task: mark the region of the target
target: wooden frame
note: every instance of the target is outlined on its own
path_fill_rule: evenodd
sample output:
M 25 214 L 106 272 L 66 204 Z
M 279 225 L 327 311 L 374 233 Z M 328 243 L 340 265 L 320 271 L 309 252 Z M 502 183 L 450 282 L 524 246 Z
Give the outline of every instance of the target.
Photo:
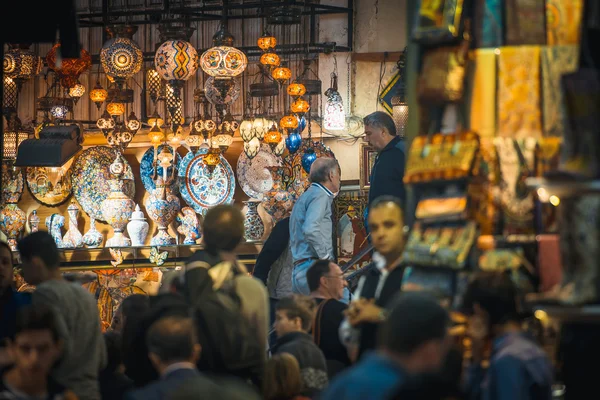
M 377 152 L 375 148 L 365 143 L 360 144 L 359 164 L 360 168 L 359 175 L 359 184 L 361 189 L 366 189 L 370 188 L 371 183 L 370 181 L 372 170 L 375 160 L 377 156 Z

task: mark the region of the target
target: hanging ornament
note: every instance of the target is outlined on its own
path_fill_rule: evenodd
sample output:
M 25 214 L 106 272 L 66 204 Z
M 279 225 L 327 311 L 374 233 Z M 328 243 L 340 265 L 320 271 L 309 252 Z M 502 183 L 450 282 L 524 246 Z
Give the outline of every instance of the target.
M 92 62 L 90 54 L 82 48 L 80 54 L 79 58 L 62 58 L 58 55 L 61 44 L 55 44 L 47 55 L 46 60 L 49 68 L 53 70 L 60 79 L 61 85 L 65 88 L 71 88 L 76 85 L 79 76 L 91 67 Z
M 343 130 L 345 127 L 345 115 L 342 98 L 338 90 L 337 79 L 337 75 L 334 71 L 331 75 L 331 87 L 324 93 L 327 98 L 325 107 L 323 128 L 327 130 Z
M 310 173 L 310 169 L 312 165 L 312 164 L 317 158 L 317 156 L 315 152 L 311 147 L 310 149 L 306 150 L 301 159 L 302 166 L 306 173 Z
M 221 23 L 220 28 L 213 37 L 213 47 L 204 52 L 200 58 L 201 66 L 204 72 L 213 77 L 235 77 L 241 74 L 246 69 L 248 62 L 246 55 L 240 50 L 233 46 L 234 38 L 227 29 L 225 23 Z
M 118 87 L 122 88 L 126 80 L 134 76 L 141 68 L 143 61 L 143 54 L 140 47 L 132 38 L 138 28 L 137 26 L 124 25 L 105 29 L 112 36 L 109 40 L 105 42 L 100 52 L 100 62 L 106 74 L 113 77 Z
M 300 147 L 302 143 L 302 138 L 300 134 L 295 131 L 291 133 L 290 133 L 286 139 L 285 138 L 285 143 L 287 148 L 291 154 L 294 154 Z

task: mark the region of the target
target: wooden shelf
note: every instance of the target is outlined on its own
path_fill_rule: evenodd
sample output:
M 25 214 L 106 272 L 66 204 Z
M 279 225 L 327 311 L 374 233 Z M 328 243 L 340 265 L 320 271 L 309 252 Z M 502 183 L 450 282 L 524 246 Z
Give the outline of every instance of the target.
M 526 184 L 528 188 L 536 190 L 539 198 L 546 197 L 554 196 L 561 197 L 573 197 L 588 194 L 600 194 L 600 180 L 579 181 L 550 179 L 537 177 L 526 178 Z
M 113 258 L 108 247 L 94 248 L 59 249 L 63 259 L 60 267 L 62 271 L 80 271 L 123 268 L 149 268 L 157 266 L 149 260 L 151 251 L 155 246 L 135 246 L 114 248 L 120 250 L 124 261 L 116 267 L 112 265 Z M 169 252 L 165 263 L 160 267 L 171 268 L 183 266 L 188 258 L 196 251 L 203 249 L 203 245 L 173 245 L 157 247 L 160 252 Z M 257 256 L 262 248 L 263 242 L 245 242 L 240 245 L 236 252 L 241 263 L 250 265 L 254 264 Z M 15 258 L 19 264 L 20 262 L 18 252 L 14 252 Z
M 550 318 L 559 320 L 562 322 L 570 322 L 591 323 L 600 324 L 600 305 L 590 305 L 578 306 L 558 305 L 530 304 L 530 306 L 535 313 L 542 312 L 546 314 Z

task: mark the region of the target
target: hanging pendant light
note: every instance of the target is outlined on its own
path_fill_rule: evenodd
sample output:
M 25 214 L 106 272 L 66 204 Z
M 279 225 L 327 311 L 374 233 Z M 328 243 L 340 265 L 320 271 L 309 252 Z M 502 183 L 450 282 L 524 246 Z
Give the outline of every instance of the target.
M 280 127 L 290 131 L 294 129 L 298 128 L 299 122 L 297 117 L 293 115 L 285 115 L 287 116 L 283 116 L 280 120 Z
M 127 127 L 131 132 L 135 134 L 141 127 L 141 123 L 135 114 L 133 110 L 132 110 L 128 117 L 127 126 Z
M 211 174 L 211 176 L 215 169 L 220 163 L 221 153 L 218 147 L 211 147 L 208 152 L 203 158 L 204 163 L 206 166 L 210 174 Z
M 331 87 L 325 92 L 326 100 L 324 116 L 324 122 L 323 127 L 327 130 L 343 130 L 345 127 L 345 115 L 342 98 L 338 90 L 337 79 L 337 75 L 334 71 L 331 75 Z
M 80 58 L 61 58 L 58 53 L 60 52 L 61 43 L 55 44 L 47 55 L 46 60 L 49 68 L 53 70 L 60 79 L 61 85 L 65 88 L 71 88 L 76 85 L 79 76 L 91 67 L 92 62 L 90 54 L 82 48 L 80 54 Z
M 226 24 L 222 22 L 219 29 L 213 37 L 213 47 L 204 52 L 200 58 L 200 65 L 204 72 L 213 77 L 235 77 L 243 73 L 248 64 L 247 56 L 240 50 L 234 47 L 233 48 L 234 38 L 228 30 Z
M 303 168 L 306 173 L 310 173 L 310 169 L 315 160 L 316 160 L 317 156 L 314 150 L 314 149 L 311 148 L 306 150 L 304 154 L 302 155 L 301 162 Z
M 114 79 L 118 87 L 122 89 L 126 80 L 134 76 L 141 68 L 143 61 L 143 54 L 140 47 L 132 38 L 138 28 L 137 26 L 123 25 L 125 26 L 110 27 L 106 29 L 111 38 L 105 42 L 100 52 L 100 62 L 106 74 Z
M 103 88 L 98 80 L 96 83 L 95 87 L 89 92 L 89 96 L 91 100 L 95 103 L 99 111 L 103 103 L 108 97 L 108 92 Z
M 399 76 L 398 87 L 396 95 L 392 97 L 391 101 L 392 109 L 392 115 L 396 128 L 397 134 L 400 138 L 404 138 L 408 119 L 409 111 L 405 93 L 405 60 L 406 48 L 402 53 L 398 62 Z
M 286 146 L 289 152 L 292 154 L 296 153 L 300 147 L 302 143 L 302 138 L 300 134 L 295 131 L 291 132 L 285 140 L 285 142 Z
M 269 67 L 272 68 L 276 67 L 280 65 L 280 57 L 275 53 L 264 53 L 260 58 L 260 62 L 261 64 Z
M 300 117 L 301 117 L 305 114 L 310 110 L 310 105 L 308 101 L 302 97 L 299 97 L 295 100 L 294 100 L 290 106 L 290 110 L 294 113 Z
M 306 92 L 306 88 L 302 83 L 294 82 L 288 86 L 287 91 L 288 95 L 289 95 L 295 98 L 298 97 L 303 96 Z
M 9 49 L 7 51 L 4 55 L 3 66 L 4 76 L 12 78 L 19 87 L 26 81 L 39 74 L 43 68 L 43 60 L 32 51 L 29 50 L 30 44 L 8 44 Z
M 272 75 L 273 79 L 274 79 L 282 85 L 290 79 L 292 74 L 290 69 L 283 63 L 278 67 L 273 70 Z
M 260 151 L 261 144 L 258 138 L 254 137 L 248 142 L 244 142 L 244 152 L 249 159 L 253 159 Z
M 156 147 L 161 144 L 165 137 L 163 133 L 160 128 L 156 125 L 154 125 L 150 131 L 148 133 L 148 137 L 152 145 Z
M 286 139 L 285 139 L 282 137 L 279 142 L 275 147 L 273 151 L 273 153 L 277 156 L 281 156 L 285 153 L 286 147 Z
M 123 103 L 116 102 L 112 102 L 107 104 L 106 109 L 110 115 L 115 116 L 119 116 L 125 113 L 125 104 Z
M 154 104 L 165 96 L 165 87 L 164 82 L 161 78 L 159 74 L 154 68 L 147 69 L 146 77 L 147 87 L 149 95 L 151 100 Z
M 262 35 L 257 41 L 257 44 L 259 48 L 265 52 L 269 51 L 270 49 L 274 49 L 277 43 L 277 41 L 275 37 L 271 35 L 268 31 L 265 30 Z
M 163 125 L 164 121 L 160 115 L 158 113 L 156 109 L 150 117 L 149 117 L 147 121 L 148 125 L 153 126 L 157 126 L 159 127 Z
M 281 134 L 275 125 L 274 123 L 269 130 L 265 135 L 264 139 L 264 143 L 269 145 L 273 151 L 282 139 L 282 135 Z

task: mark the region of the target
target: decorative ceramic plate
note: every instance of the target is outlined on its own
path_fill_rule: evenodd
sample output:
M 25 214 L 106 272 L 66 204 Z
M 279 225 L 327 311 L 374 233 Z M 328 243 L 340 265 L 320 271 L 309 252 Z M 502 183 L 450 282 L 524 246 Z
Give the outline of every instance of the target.
M 233 199 L 235 187 L 235 179 L 233 171 L 230 165 L 222 155 L 220 157 L 221 163 L 215 167 L 212 175 L 205 165 L 203 159 L 208 150 L 207 148 L 200 148 L 196 153 L 190 152 L 182 159 L 178 173 L 180 178 L 179 183 L 181 196 L 187 204 L 191 207 L 198 213 L 203 215 L 207 209 L 220 204 L 229 204 Z
M 82 208 L 89 216 L 94 218 L 99 221 L 105 221 L 101 211 L 101 205 L 111 192 L 107 181 L 114 178 L 109 169 L 116 156 L 116 151 L 106 146 L 97 146 L 86 149 L 82 152 L 73 163 L 71 181 L 74 195 Z M 123 178 L 129 180 L 125 186 L 124 192 L 131 198 L 134 198 L 135 192 L 134 177 L 132 169 L 124 158 L 125 168 Z
M 271 189 L 273 185 L 272 175 L 266 167 L 281 165 L 281 159 L 272 153 L 268 145 L 262 144 L 259 153 L 253 159 L 249 159 L 243 151 L 238 159 L 237 168 L 237 173 L 238 183 L 246 195 L 253 199 L 262 200 L 265 193 Z
M 26 178 L 27 186 L 30 192 L 35 199 L 42 204 L 48 206 L 58 206 L 67 200 L 72 195 L 71 176 L 70 164 L 69 166 L 55 171 L 51 168 L 41 167 L 28 167 L 26 170 Z M 56 180 L 55 184 L 51 181 Z
M 302 156 L 307 149 L 312 148 L 318 157 L 328 157 L 335 158 L 334 154 L 329 147 L 324 145 L 323 142 L 313 142 L 312 145 L 308 139 L 304 139 L 298 151 L 296 151 L 293 155 L 286 151 L 285 155 L 282 157 L 284 170 L 283 179 L 283 184 L 285 188 L 293 192 L 294 195 L 297 199 L 308 187 L 310 183 L 307 175 L 302 166 Z
M 143 155 L 140 164 L 140 176 L 143 184 L 147 192 L 151 193 L 155 188 L 155 183 L 153 179 L 154 171 L 154 148 L 150 147 Z M 178 169 L 181 161 L 181 157 L 177 152 L 175 163 L 175 178 L 169 186 L 173 194 L 176 195 L 179 193 L 178 180 Z M 157 168 L 157 176 L 162 177 L 163 172 L 163 168 L 159 165 Z M 167 168 L 167 175 L 170 176 L 173 172 L 173 165 Z M 165 145 L 160 145 L 156 153 L 159 154 Z M 168 149 L 173 153 L 172 152 L 172 148 Z

